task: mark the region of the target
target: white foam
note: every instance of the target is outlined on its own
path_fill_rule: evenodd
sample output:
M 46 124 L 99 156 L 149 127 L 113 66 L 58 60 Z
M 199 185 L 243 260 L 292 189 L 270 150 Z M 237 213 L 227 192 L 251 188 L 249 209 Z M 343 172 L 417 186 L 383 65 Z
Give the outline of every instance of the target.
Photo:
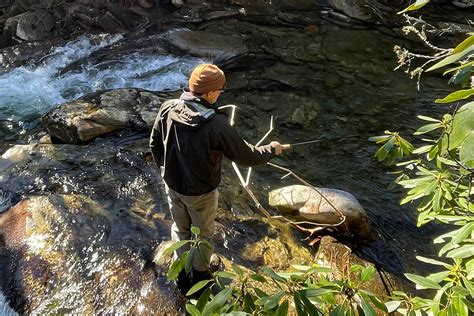
M 0 315 L 3 316 L 9 316 L 18 315 L 17 313 L 10 308 L 3 295 L 0 292 Z
M 148 50 L 108 58 L 105 53 L 99 64 L 93 64 L 86 59 L 96 51 L 108 47 L 122 40 L 122 35 L 97 35 L 93 37 L 82 36 L 64 46 L 56 48 L 34 65 L 27 65 L 16 68 L 3 69 L 0 73 L 0 121 L 10 124 L 12 130 L 21 120 L 43 114 L 53 106 L 75 99 L 85 94 L 99 90 L 128 87 L 137 87 L 151 90 L 178 89 L 186 85 L 186 77 L 189 72 L 200 60 L 193 58 L 184 59 L 170 56 L 159 55 Z M 75 62 L 73 70 L 67 71 L 67 67 Z

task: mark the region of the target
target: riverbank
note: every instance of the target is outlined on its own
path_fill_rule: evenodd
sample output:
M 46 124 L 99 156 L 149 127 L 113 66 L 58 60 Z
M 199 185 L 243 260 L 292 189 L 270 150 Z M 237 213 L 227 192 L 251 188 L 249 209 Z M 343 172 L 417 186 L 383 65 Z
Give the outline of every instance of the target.
M 2 278 L 3 287 L 22 298 L 22 287 L 26 284 L 36 293 L 46 293 L 25 306 L 31 310 L 73 311 L 79 304 L 93 310 L 112 311 L 121 304 L 138 307 L 143 301 L 142 291 L 166 303 L 166 285 L 155 283 L 149 259 L 157 245 L 169 237 L 169 216 L 157 173 L 148 156 L 146 126 L 131 125 L 83 144 L 49 144 L 39 118 L 53 107 L 97 90 L 135 87 L 146 88 L 157 94 L 184 87 L 186 75 L 194 64 L 225 53 L 224 68 L 228 78 L 226 93 L 222 95 L 221 104 L 233 103 L 239 106 L 235 125 L 248 141 L 254 143 L 267 131 L 271 114 L 275 120 L 275 130 L 270 137 L 287 143 L 319 138 L 325 141 L 293 150 L 276 162 L 292 169 L 316 186 L 339 188 L 354 194 L 368 213 L 371 224 L 378 233 L 379 240 L 364 247 L 354 247 L 354 251 L 383 270 L 399 276 L 406 272 L 421 272 L 427 267 L 415 260 L 416 255 L 430 256 L 436 251 L 430 241 L 437 228 L 433 225 L 421 228 L 415 226 L 416 215 L 410 206 L 399 207 L 400 192 L 386 191 L 393 178 L 388 168 L 372 159 L 375 148 L 366 139 L 387 129 L 411 132 L 419 125 L 415 118 L 418 113 L 436 116 L 439 111 L 431 100 L 446 94 L 445 79 L 427 76 L 423 82 L 423 98 L 416 90 L 416 82 L 409 81 L 404 73 L 393 72 L 396 61 L 392 51 L 393 45 L 401 43 L 416 48 L 414 42 L 399 39 L 397 28 L 351 18 L 339 20 L 334 9 L 297 1 L 294 5 L 244 7 L 221 10 L 196 6 L 185 6 L 166 16 L 169 21 L 118 35 L 96 35 L 80 37 L 69 43 L 22 45 L 3 50 L 3 66 L 0 77 L 6 88 L 0 91 L 2 100 L 9 100 L 11 106 L 4 108 L 4 154 L 1 160 L 2 218 L 25 209 L 28 234 L 14 251 L 22 259 L 24 277 Z M 288 240 L 279 239 L 280 231 L 261 221 L 250 199 L 241 187 L 227 162 L 224 168 L 219 222 L 227 228 L 221 234 L 221 250 L 238 263 L 253 268 L 266 264 L 282 270 L 292 262 L 311 260 L 312 252 L 297 233 Z M 273 188 L 290 184 L 273 171 L 264 167 L 255 169 L 251 184 L 262 202 Z M 116 280 L 130 275 L 135 277 L 125 290 L 113 294 L 109 289 L 120 289 L 121 283 Z M 65 232 L 50 241 L 42 235 L 56 231 Z M 69 268 L 73 278 L 64 283 L 59 282 Z M 112 103 L 125 99 L 118 93 L 107 99 Z M 89 237 L 94 241 L 94 248 L 84 249 Z M 26 305 L 24 301 L 13 302 L 18 309 Z M 242 241 L 242 236 L 248 236 L 249 248 Z M 58 227 L 51 219 L 61 219 Z M 157 307 L 147 300 L 147 308 Z M 27 205 L 40 205 L 30 209 Z

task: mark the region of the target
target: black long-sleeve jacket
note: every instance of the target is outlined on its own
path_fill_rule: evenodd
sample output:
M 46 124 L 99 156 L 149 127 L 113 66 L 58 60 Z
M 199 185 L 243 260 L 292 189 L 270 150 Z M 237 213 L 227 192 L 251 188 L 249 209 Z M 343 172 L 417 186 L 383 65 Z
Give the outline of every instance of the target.
M 216 189 L 221 180 L 221 161 L 223 155 L 242 166 L 249 167 L 264 164 L 274 157 L 274 151 L 270 145 L 256 147 L 243 140 L 234 127 L 230 126 L 227 116 L 217 112 L 208 106 L 202 101 L 189 92 L 184 92 L 179 99 L 169 100 L 163 103 L 158 113 L 150 138 L 150 147 L 156 164 L 162 168 L 162 177 L 169 187 L 180 194 L 192 196 L 204 194 Z

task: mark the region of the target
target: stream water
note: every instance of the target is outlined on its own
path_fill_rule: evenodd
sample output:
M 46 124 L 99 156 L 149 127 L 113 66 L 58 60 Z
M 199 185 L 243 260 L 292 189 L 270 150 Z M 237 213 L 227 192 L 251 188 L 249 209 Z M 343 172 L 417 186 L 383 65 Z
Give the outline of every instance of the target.
M 128 52 L 124 54 L 120 52 L 113 53 L 114 45 L 120 43 L 124 37 L 120 35 L 104 35 L 82 36 L 62 46 L 52 48 L 50 53 L 17 68 L 7 68 L 0 66 L 0 152 L 4 151 L 7 145 L 14 144 L 20 139 L 28 139 L 28 130 L 32 129 L 38 125 L 38 117 L 54 106 L 80 97 L 88 93 L 100 90 L 128 87 L 134 87 L 155 90 L 177 89 L 184 86 L 186 82 L 186 75 L 199 60 L 195 58 L 180 58 L 167 55 L 161 55 L 147 50 Z M 107 57 L 103 57 L 104 51 L 108 52 Z
M 390 53 L 392 41 L 380 44 L 378 36 L 370 44 L 364 43 L 345 51 L 341 39 L 352 35 L 342 30 L 330 28 L 322 35 L 326 51 L 335 46 L 327 63 L 308 73 L 311 77 L 276 78 L 285 81 L 314 82 L 314 87 L 294 94 L 278 91 L 266 91 L 261 94 L 285 105 L 275 110 L 281 121 L 289 114 L 283 111 L 294 110 L 284 102 L 297 100 L 301 106 L 317 100 L 318 112 L 310 125 L 304 127 L 291 123 L 281 123 L 274 136 L 286 142 L 313 139 L 315 135 L 334 140 L 311 145 L 289 153 L 285 162 L 313 184 L 344 189 L 355 194 L 366 210 L 380 237 L 379 241 L 361 250 L 362 254 L 388 271 L 400 275 L 404 272 L 419 272 L 424 269 L 414 258 L 416 254 L 432 255 L 436 251 L 429 242 L 438 229 L 432 225 L 419 230 L 415 225 L 416 215 L 412 207 L 399 207 L 400 191 L 388 192 L 386 188 L 393 177 L 384 166 L 372 158 L 375 147 L 366 141 L 368 137 L 382 132 L 386 128 L 413 131 L 419 123 L 414 118 L 416 114 L 436 114 L 441 111 L 431 109 L 434 94 L 444 93 L 442 80 L 428 79 L 428 92 L 418 98 L 414 82 L 409 82 L 404 74 L 394 74 L 386 65 L 393 65 L 391 58 L 386 58 L 383 65 L 377 65 L 378 61 L 363 61 L 382 50 Z M 39 124 L 39 117 L 54 106 L 97 90 L 127 87 L 137 87 L 152 90 L 178 89 L 186 85 L 186 75 L 201 59 L 171 56 L 148 49 L 153 45 L 139 49 L 125 51 L 121 45 L 126 39 L 119 35 L 101 35 L 90 37 L 82 36 L 21 67 L 13 68 L 0 68 L 0 152 L 7 150 L 12 144 L 26 143 Z M 60 194 L 81 194 L 99 197 L 104 204 L 112 205 L 118 210 L 131 201 L 138 212 L 146 213 L 152 203 L 161 203 L 161 212 L 165 208 L 164 201 L 150 201 L 141 199 L 147 191 L 149 197 L 156 188 L 157 176 L 134 151 L 134 138 L 123 140 L 124 147 L 116 152 L 109 149 L 116 145 L 112 141 L 84 146 L 80 148 L 63 146 L 53 155 L 57 160 L 22 175 L 21 182 L 13 183 L 0 197 L 0 205 L 3 209 L 20 200 L 18 192 L 56 192 Z M 82 304 L 79 299 L 85 288 L 94 293 L 94 280 L 83 283 L 79 282 L 81 273 L 90 277 L 99 270 L 107 270 L 98 264 L 104 261 L 112 272 L 122 276 L 145 263 L 137 257 L 132 268 L 120 270 L 121 260 L 107 260 L 111 254 L 101 253 L 91 245 L 91 249 L 80 252 L 81 260 L 67 263 L 72 272 L 78 264 L 82 269 L 71 277 L 70 295 L 66 297 L 60 292 L 39 307 L 44 311 L 61 299 L 69 311 L 76 311 Z M 251 205 L 238 192 L 236 179 L 227 173 L 223 177 L 223 182 L 231 193 L 223 194 L 222 205 L 239 214 L 241 204 Z M 267 192 L 273 187 L 282 185 L 278 173 L 259 169 L 251 184 L 257 188 L 259 198 L 264 199 Z M 238 120 L 246 119 L 244 135 L 255 138 L 254 129 L 263 130 L 262 118 L 256 115 L 255 106 L 248 111 L 241 111 Z M 254 234 L 256 240 L 263 238 L 267 232 L 261 225 L 250 222 L 237 224 L 240 230 L 230 230 L 226 236 L 238 236 L 238 233 Z M 122 218 L 119 212 L 107 242 L 122 236 L 124 226 L 130 227 L 133 219 Z M 237 256 L 245 247 L 244 241 L 235 238 L 225 237 L 228 250 Z M 147 280 L 129 292 L 131 302 L 145 292 L 149 285 Z M 105 312 L 120 312 L 120 302 L 113 302 L 114 309 L 95 309 Z M 60 247 L 70 240 L 62 235 L 52 243 Z M 358 67 L 347 72 L 347 63 L 356 63 Z M 41 247 L 41 235 L 32 241 Z M 7 310 L 0 297 L 0 312 Z M 245 95 L 247 102 L 256 96 L 250 94 Z M 66 225 L 73 225 L 75 219 L 67 219 Z M 106 278 L 99 283 L 107 290 Z M 120 169 L 127 171 L 119 180 Z M 341 140 L 348 135 L 353 136 L 348 140 Z M 272 73 L 272 81 L 279 74 Z M 26 188 L 24 183 L 34 183 Z M 114 194 L 101 196 L 105 192 Z

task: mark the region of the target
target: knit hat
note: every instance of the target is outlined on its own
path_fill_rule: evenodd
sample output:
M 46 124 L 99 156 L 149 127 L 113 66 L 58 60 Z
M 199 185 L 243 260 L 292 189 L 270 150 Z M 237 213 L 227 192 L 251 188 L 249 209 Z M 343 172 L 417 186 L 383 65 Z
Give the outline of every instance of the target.
M 203 94 L 211 91 L 215 91 L 223 88 L 225 83 L 225 76 L 223 71 L 213 64 L 201 64 L 196 67 L 191 74 L 189 80 L 189 88 L 191 92 L 199 94 Z

